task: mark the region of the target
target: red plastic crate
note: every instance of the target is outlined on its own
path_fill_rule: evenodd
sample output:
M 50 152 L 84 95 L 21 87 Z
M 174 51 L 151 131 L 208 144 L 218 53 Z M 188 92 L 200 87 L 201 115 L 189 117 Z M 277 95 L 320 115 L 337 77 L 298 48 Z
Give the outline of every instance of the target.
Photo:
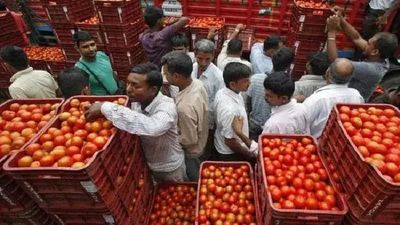
M 80 22 L 76 22 L 75 24 L 78 29 L 79 30 L 86 31 L 90 33 L 93 38 L 96 42 L 96 43 L 101 45 L 105 44 L 104 39 L 104 35 L 102 27 L 100 24 L 89 24 Z
M 202 180 L 202 175 L 201 170 L 202 172 L 204 167 L 212 165 L 218 168 L 219 167 L 223 166 L 224 167 L 231 167 L 235 168 L 239 167 L 243 165 L 247 166 L 249 169 L 249 175 L 253 189 L 254 197 L 254 205 L 256 210 L 255 212 L 255 223 L 260 225 L 261 221 L 261 215 L 258 214 L 260 210 L 257 210 L 259 207 L 259 203 L 258 201 L 259 199 L 257 195 L 256 188 L 256 184 L 254 180 L 254 175 L 253 170 L 251 166 L 248 162 L 232 162 L 212 161 L 206 161 L 201 164 L 199 172 L 200 176 L 199 175 L 199 180 L 200 181 Z M 197 190 L 198 191 L 197 195 L 196 206 L 196 218 L 200 217 L 199 216 L 200 204 L 199 200 L 200 194 L 199 192 L 202 184 L 199 182 Z M 195 224 L 198 224 L 197 220 Z
M 96 0 L 94 1 L 101 23 L 107 24 L 130 23 L 143 16 L 141 9 L 141 5 L 139 1 L 122 0 L 118 1 L 106 0 Z
M 45 211 L 34 205 L 32 205 L 32 206 L 20 212 L 7 216 L 1 216 L 0 214 L 0 224 L 3 225 L 44 225 L 42 224 L 51 225 L 59 225 L 58 221 L 52 216 L 45 212 Z
M 128 47 L 133 45 L 139 41 L 139 34 L 143 32 L 146 26 L 145 25 L 143 19 L 138 19 L 130 23 L 122 24 L 103 24 L 102 27 L 104 32 L 104 36 L 105 44 L 109 47 Z
M 382 104 L 337 104 L 332 110 L 324 130 L 319 140 L 320 149 L 325 152 L 328 157 L 332 160 L 339 174 L 341 184 L 347 197 L 348 205 L 355 217 L 364 220 L 379 223 L 392 222 L 399 221 L 400 203 L 400 184 L 387 181 L 378 169 L 367 163 L 360 153 L 356 150 L 356 146 L 354 145 L 339 119 L 339 108 L 344 105 L 352 108 L 364 108 L 373 107 L 381 109 L 394 109 L 399 117 L 400 113 L 398 109 L 390 105 Z
M 144 53 L 143 54 L 143 49 L 140 42 L 137 42 L 133 47 L 125 48 L 107 47 L 107 53 L 108 51 L 110 57 L 113 64 L 114 65 L 122 65 L 131 66 L 138 63 L 143 61 L 143 57 Z
M 91 17 L 95 14 L 94 7 L 92 1 L 72 1 L 54 2 L 52 1 L 47 4 L 43 4 L 46 11 L 48 18 L 51 22 L 59 23 L 63 23 L 70 22 L 72 23 L 76 21 L 81 21 Z
M 333 13 L 329 8 L 323 9 L 317 9 L 301 7 L 300 4 L 299 6 L 295 0 L 292 9 L 294 20 L 300 22 L 307 24 L 309 23 L 316 24 L 326 24 L 326 20 L 329 16 L 333 15 Z
M 53 29 L 53 31 L 58 41 L 58 42 L 65 43 L 73 43 L 72 35 L 75 33 L 77 29 L 75 25 L 70 23 L 52 23 Z
M 341 225 L 341 223 L 348 210 L 343 195 L 337 192 L 337 204 L 340 210 L 340 211 L 307 210 L 294 209 L 292 210 L 274 208 L 272 200 L 271 193 L 268 187 L 267 178 L 265 173 L 265 169 L 263 153 L 264 152 L 260 151 L 259 158 L 259 169 L 257 172 L 257 180 L 263 184 L 258 184 L 260 200 L 260 208 L 263 215 L 263 224 L 271 224 L 292 225 L 296 224 L 313 225 L 327 224 L 336 225 Z M 263 149 L 262 142 L 263 138 L 275 138 L 291 140 L 291 139 L 300 140 L 305 137 L 312 139 L 315 146 L 318 145 L 313 137 L 306 135 L 294 135 L 274 134 L 268 135 L 264 134 L 259 136 L 259 149 Z M 322 157 L 317 149 L 319 158 Z M 328 174 L 330 182 L 332 180 Z

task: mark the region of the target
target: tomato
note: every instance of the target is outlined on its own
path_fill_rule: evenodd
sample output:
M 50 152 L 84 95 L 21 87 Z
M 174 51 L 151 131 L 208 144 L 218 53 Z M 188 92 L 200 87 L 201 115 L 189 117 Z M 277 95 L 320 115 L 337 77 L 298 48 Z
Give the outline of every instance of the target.
M 43 156 L 40 160 L 40 166 L 43 167 L 49 167 L 53 165 L 55 161 L 53 156 L 51 155 L 47 155 Z
M 98 149 L 98 147 L 94 144 L 89 142 L 87 143 L 86 143 L 83 147 L 81 151 L 81 154 L 86 157 L 89 157 L 93 155 Z
M 97 147 L 98 149 L 102 149 L 106 143 L 107 142 L 105 138 L 101 136 L 97 136 L 93 141 L 93 142 Z
M 309 209 L 314 210 L 319 209 L 319 205 L 317 200 L 314 198 L 310 197 L 306 199 L 305 204 L 306 208 Z
M 72 166 L 74 162 L 72 158 L 69 156 L 63 156 L 63 157 L 59 159 L 57 163 L 58 167 L 70 167 Z

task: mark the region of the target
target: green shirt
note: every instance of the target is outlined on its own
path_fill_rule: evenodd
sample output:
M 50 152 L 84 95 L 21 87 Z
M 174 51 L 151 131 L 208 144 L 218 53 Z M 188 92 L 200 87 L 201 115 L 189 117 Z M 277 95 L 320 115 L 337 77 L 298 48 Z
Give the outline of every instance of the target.
M 86 61 L 82 58 L 77 62 L 76 62 L 75 66 L 85 71 L 89 76 L 90 95 L 108 95 L 113 94 L 117 91 L 118 87 L 113 75 L 113 71 L 109 57 L 102 51 L 98 51 L 96 54 L 96 59 L 93 61 Z M 91 72 L 81 63 L 83 62 L 91 71 Z M 93 76 L 97 76 L 97 79 Z M 102 82 L 100 84 L 98 80 Z

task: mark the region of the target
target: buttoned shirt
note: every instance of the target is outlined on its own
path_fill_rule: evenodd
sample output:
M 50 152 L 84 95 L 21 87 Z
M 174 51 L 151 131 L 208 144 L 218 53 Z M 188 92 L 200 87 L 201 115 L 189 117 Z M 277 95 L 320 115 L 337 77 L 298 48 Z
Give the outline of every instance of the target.
M 310 130 L 312 137 L 319 138 L 325 126 L 327 120 L 332 109 L 336 103 L 363 103 L 364 99 L 356 89 L 351 88 L 347 87 L 347 84 L 343 85 L 337 84 L 330 84 L 321 88 L 316 91 L 303 102 L 306 108 L 309 117 L 311 122 L 310 126 Z
M 249 136 L 249 130 L 246 110 L 242 96 L 238 94 L 227 88 L 224 88 L 218 92 L 215 99 L 216 126 L 214 143 L 217 151 L 221 154 L 231 154 L 235 153 L 225 144 L 225 139 L 236 138 L 239 143 L 244 147 L 247 148 L 246 144 L 236 135 L 232 127 L 232 123 L 235 116 L 241 116 L 243 119 L 243 126 L 242 131 L 244 135 Z
M 212 129 L 214 128 L 214 122 L 215 124 L 214 115 L 214 101 L 216 93 L 221 89 L 225 87 L 225 86 L 221 70 L 216 66 L 214 65 L 216 64 L 210 63 L 210 64 L 207 68 L 202 74 L 198 74 L 198 63 L 194 63 L 193 68 L 192 74 L 191 74 L 193 79 L 198 79 L 203 82 L 203 84 L 207 92 L 209 105 L 209 128 Z
M 379 10 L 386 10 L 390 8 L 395 2 L 397 0 L 370 0 L 369 5 L 372 9 Z
M 252 65 L 249 61 L 241 59 L 240 57 L 234 57 L 228 56 L 227 52 L 227 48 L 229 41 L 230 40 L 228 40 L 224 42 L 223 47 L 217 59 L 217 65 L 220 70 L 223 71 L 227 64 L 231 63 L 232 62 L 238 62 L 243 64 L 247 66 L 251 69 L 252 69 Z
M 308 97 L 318 89 L 326 85 L 327 85 L 327 83 L 323 76 L 315 75 L 303 75 L 299 80 L 295 82 L 295 91 L 293 95 L 294 96 L 302 95 L 306 98 Z
M 264 73 L 270 74 L 271 73 L 273 69 L 272 58 L 269 57 L 264 54 L 263 43 L 256 43 L 252 46 L 250 56 L 250 61 L 252 65 L 252 70 L 253 74 Z
M 201 81 L 194 79 L 190 85 L 178 93 L 176 97 L 176 102 L 178 114 L 179 141 L 184 149 L 186 155 L 190 157 L 198 157 L 202 155 L 207 142 L 208 136 L 208 97 L 205 89 Z
M 56 91 L 58 88 L 57 82 L 55 80 L 47 71 L 39 70 L 34 70 L 31 66 L 26 69 L 20 71 L 16 73 L 10 78 L 10 82 L 12 83 L 9 87 L 10 96 L 14 99 L 25 98 L 56 98 Z
M 116 126 L 117 128 L 140 136 L 141 141 L 145 157 L 151 170 L 158 172 L 170 172 L 175 170 L 181 166 L 184 161 L 184 153 L 179 143 L 177 124 L 178 117 L 175 103 L 172 99 L 159 93 L 147 107 L 143 111 L 139 103 L 133 103 L 131 109 L 108 102 L 104 103 L 101 108 L 102 114 Z
M 289 103 L 279 106 L 272 107 L 271 117 L 267 121 L 264 126 L 263 133 L 291 134 L 310 134 L 310 127 L 309 129 L 310 121 L 307 112 L 304 105 L 296 102 L 293 98 Z

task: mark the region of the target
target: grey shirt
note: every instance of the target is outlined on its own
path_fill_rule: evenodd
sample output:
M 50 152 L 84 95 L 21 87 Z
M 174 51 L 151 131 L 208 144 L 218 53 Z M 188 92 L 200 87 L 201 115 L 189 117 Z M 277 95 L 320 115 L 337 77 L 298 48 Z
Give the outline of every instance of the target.
M 367 102 L 369 98 L 372 94 L 381 80 L 388 70 L 389 67 L 388 62 L 352 62 L 353 68 L 354 66 L 353 76 L 349 84 L 349 87 L 353 88 L 359 91 L 363 98 Z

